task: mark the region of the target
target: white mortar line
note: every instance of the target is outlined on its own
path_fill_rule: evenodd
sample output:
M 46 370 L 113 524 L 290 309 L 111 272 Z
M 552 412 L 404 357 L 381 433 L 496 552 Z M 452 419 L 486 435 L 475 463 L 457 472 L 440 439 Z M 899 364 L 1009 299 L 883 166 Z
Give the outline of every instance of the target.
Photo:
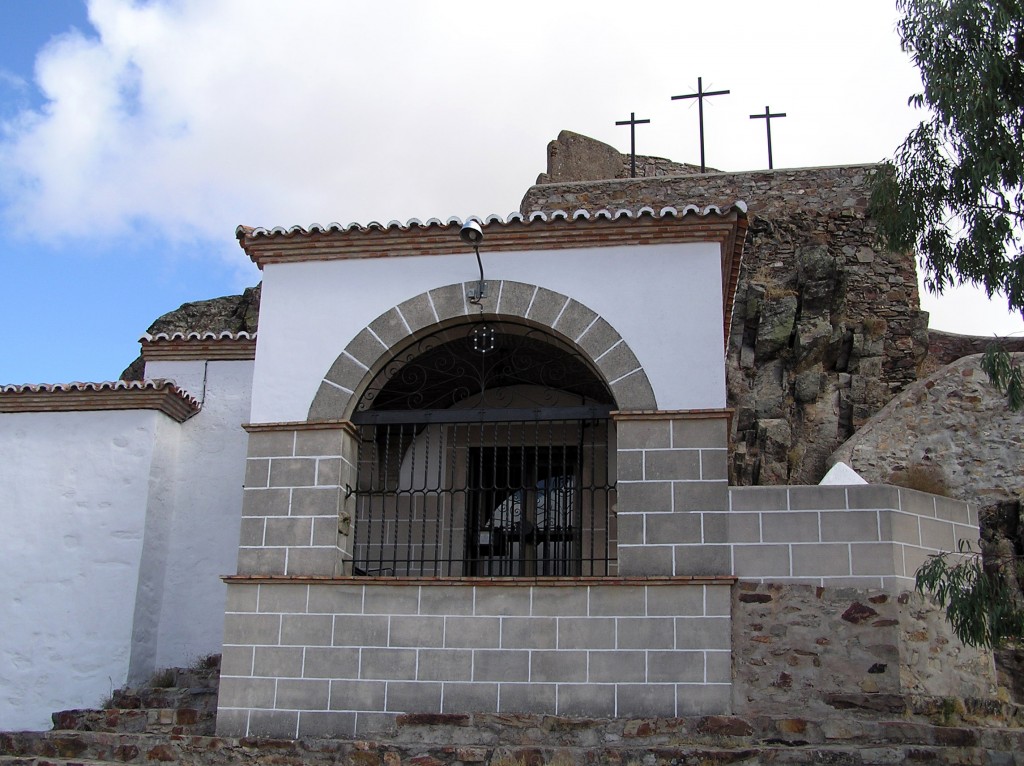
M 595 315 L 595 317 L 586 327 L 579 335 L 574 341 L 578 343 L 589 330 L 595 325 L 600 318 L 600 315 Z
M 619 345 L 625 341 L 621 337 L 620 339 L 594 359 L 595 363 L 600 361 L 603 357 L 607 355 Z
M 399 316 L 409 335 L 413 334 L 411 328 L 403 314 L 400 308 L 396 305 L 394 309 Z
M 426 294 L 431 310 L 434 316 L 435 322 L 440 322 L 440 318 L 437 311 L 431 295 L 431 291 L 427 290 Z
M 630 376 L 643 371 L 643 367 L 638 367 L 614 380 L 610 381 L 608 385 L 613 385 Z
M 352 395 L 354 392 L 347 388 L 325 378 L 321 381 L 330 386 L 347 393 Z
M 529 317 L 530 312 L 533 306 L 535 298 L 539 291 L 539 286 L 534 286 L 533 292 L 531 295 L 527 308 L 525 312 L 524 317 Z
M 550 326 L 552 328 L 556 328 L 559 321 L 561 317 L 565 311 L 571 299 L 566 297 L 565 301 L 558 314 Z

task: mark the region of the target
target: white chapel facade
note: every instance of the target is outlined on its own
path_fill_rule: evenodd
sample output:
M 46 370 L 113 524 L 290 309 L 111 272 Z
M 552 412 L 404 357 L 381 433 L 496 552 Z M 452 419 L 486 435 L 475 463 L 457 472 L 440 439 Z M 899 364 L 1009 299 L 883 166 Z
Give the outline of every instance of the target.
M 725 347 L 746 232 L 745 206 L 586 211 L 481 219 L 480 272 L 459 220 L 237 231 L 239 243 L 264 274 L 258 337 L 195 335 L 143 339 L 147 383 L 92 387 L 7 387 L 0 391 L 0 446 L 31 438 L 43 455 L 54 440 L 71 438 L 48 469 L 56 476 L 75 465 L 75 490 L 122 531 L 121 576 L 108 578 L 107 639 L 119 648 L 109 672 L 135 676 L 212 651 L 223 651 L 218 732 L 224 735 L 331 736 L 382 730 L 402 713 L 531 712 L 590 717 L 728 714 L 737 707 L 733 670 L 733 593 L 739 579 L 900 590 L 912 584 L 915 561 L 977 534 L 977 517 L 968 505 L 891 487 L 729 488 L 730 417 L 726 402 Z M 66 492 L 18 478 L 1 489 L 20 513 L 43 507 L 51 537 L 70 523 L 83 523 Z M 80 479 L 98 459 L 132 492 Z M 53 653 L 78 651 L 44 624 Z M 96 578 L 96 561 L 78 550 L 82 578 Z M 124 447 L 135 457 L 130 467 L 115 454 Z M 31 643 L 26 630 L 7 641 Z

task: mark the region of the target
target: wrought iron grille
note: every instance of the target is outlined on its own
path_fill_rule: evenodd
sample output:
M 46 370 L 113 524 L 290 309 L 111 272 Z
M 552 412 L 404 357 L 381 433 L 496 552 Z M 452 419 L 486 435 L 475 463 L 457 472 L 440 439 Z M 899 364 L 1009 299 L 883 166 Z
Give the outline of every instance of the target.
M 595 576 L 615 574 L 616 529 L 610 509 L 614 500 L 614 485 L 609 472 L 609 421 L 606 407 L 589 409 L 587 418 L 498 420 L 501 410 L 488 413 L 448 412 L 441 422 L 380 422 L 361 425 L 353 570 L 357 574 L 392 576 Z

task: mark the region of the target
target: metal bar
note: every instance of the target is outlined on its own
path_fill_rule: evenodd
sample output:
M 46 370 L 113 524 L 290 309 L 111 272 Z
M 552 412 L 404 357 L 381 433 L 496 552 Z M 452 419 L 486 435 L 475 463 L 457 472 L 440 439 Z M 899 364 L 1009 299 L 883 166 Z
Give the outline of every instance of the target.
M 417 424 L 440 423 L 467 423 L 568 420 L 603 419 L 608 417 L 613 408 L 608 405 L 595 405 L 591 406 L 546 408 L 468 409 L 438 409 L 411 411 L 407 410 L 371 410 L 354 414 L 351 421 L 355 424 Z
M 486 421 L 428 426 L 416 423 L 385 423 L 361 428 L 360 470 L 369 472 L 358 480 L 361 528 L 367 533 L 378 523 L 376 549 L 368 536 L 354 565 L 358 574 L 397 575 L 562 576 L 609 574 L 612 555 L 609 546 L 610 503 L 607 471 L 609 426 L 607 419 Z M 435 524 L 435 532 L 428 536 L 426 526 Z

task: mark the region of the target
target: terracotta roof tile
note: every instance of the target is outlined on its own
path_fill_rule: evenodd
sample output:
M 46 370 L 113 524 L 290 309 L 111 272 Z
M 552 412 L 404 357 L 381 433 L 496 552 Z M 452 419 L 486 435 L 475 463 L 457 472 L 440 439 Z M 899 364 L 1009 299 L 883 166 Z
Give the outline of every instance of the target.
M 61 384 L 0 385 L 0 413 L 88 411 L 152 409 L 158 410 L 179 422 L 183 422 L 198 413 L 201 407 L 199 401 L 171 381 L 159 379 L 138 381 L 76 382 Z

